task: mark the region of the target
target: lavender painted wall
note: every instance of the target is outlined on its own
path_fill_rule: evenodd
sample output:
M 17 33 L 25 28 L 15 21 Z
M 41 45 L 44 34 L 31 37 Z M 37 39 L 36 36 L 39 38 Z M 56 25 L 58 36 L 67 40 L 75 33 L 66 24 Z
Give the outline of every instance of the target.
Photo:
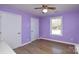
M 78 37 L 79 33 L 79 30 L 78 32 L 79 28 L 79 12 L 72 12 L 68 13 L 65 13 L 53 15 L 51 16 L 63 16 L 63 36 L 60 36 L 50 35 L 50 16 L 46 17 L 41 17 L 39 21 L 39 36 L 45 38 L 50 38 L 48 40 L 52 39 L 53 41 L 53 39 L 63 41 L 71 42 L 75 43 L 79 43 L 79 35 Z M 12 7 L 7 6 L 3 5 L 0 5 L 0 9 L 1 11 L 5 11 L 14 13 L 18 14 L 22 16 L 22 43 L 25 43 L 30 41 L 30 20 L 31 16 L 34 16 L 25 12 Z
M 75 43 L 79 43 L 79 12 L 72 12 L 68 13 L 65 13 L 53 15 L 52 16 L 61 16 L 63 17 L 62 23 L 63 21 L 63 31 L 62 29 L 63 33 L 63 36 L 50 35 L 50 18 L 51 16 L 46 17 L 44 17 L 40 18 L 39 25 L 40 23 L 39 29 L 40 37 L 44 38 L 48 38 L 48 40 L 54 40 L 52 39 L 57 40 L 58 40 L 62 41 Z
M 18 14 L 22 16 L 22 43 L 25 43 L 30 41 L 30 19 L 32 15 L 25 12 L 12 7 L 7 6 L 3 5 L 0 5 L 0 11 L 5 11 Z

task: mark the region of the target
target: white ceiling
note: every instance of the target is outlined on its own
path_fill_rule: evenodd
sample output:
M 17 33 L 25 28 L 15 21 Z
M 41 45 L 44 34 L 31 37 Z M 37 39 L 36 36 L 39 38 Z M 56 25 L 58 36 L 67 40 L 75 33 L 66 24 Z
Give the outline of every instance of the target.
M 7 6 L 10 6 L 21 10 L 32 14 L 38 16 L 45 16 L 57 13 L 65 12 L 70 11 L 72 11 L 78 8 L 79 6 L 78 4 L 48 4 L 48 6 L 56 6 L 56 12 L 54 11 L 49 10 L 48 13 L 44 14 L 42 14 L 41 10 L 37 10 L 33 8 L 38 7 L 42 6 L 40 5 L 42 4 L 10 4 Z

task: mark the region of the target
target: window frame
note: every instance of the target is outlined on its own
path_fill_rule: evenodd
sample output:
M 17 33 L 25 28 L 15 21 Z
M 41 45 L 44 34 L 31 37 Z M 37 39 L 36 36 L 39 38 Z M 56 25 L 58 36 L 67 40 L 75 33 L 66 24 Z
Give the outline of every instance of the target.
M 61 16 L 57 16 L 55 17 L 51 17 L 50 20 L 50 33 L 51 35 L 55 35 L 62 36 L 63 34 L 63 17 Z M 56 19 L 57 18 L 61 18 L 61 34 L 53 34 L 52 31 L 52 19 Z

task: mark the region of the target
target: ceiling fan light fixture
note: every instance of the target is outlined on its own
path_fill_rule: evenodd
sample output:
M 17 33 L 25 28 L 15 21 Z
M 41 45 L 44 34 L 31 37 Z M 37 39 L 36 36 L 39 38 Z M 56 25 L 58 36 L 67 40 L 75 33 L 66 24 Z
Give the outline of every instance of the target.
M 36 7 L 35 9 L 41 9 L 41 12 L 44 14 L 48 12 L 50 10 L 54 11 L 55 9 L 56 11 L 56 7 L 50 7 L 45 4 L 40 7 Z
M 46 9 L 42 9 L 43 14 L 44 13 L 47 13 L 49 11 Z

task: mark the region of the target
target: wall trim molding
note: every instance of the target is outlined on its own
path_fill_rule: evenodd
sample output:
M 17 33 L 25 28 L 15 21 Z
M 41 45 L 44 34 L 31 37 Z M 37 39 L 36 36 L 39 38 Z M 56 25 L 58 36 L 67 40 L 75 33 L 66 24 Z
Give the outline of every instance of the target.
M 25 43 L 20 46 L 20 47 L 31 43 L 32 42 L 36 40 L 32 40 L 30 41 Z
M 40 39 L 44 39 L 45 40 L 57 42 L 62 43 L 74 45 L 77 46 L 75 45 L 79 45 L 79 44 L 68 42 L 56 40 L 53 39 L 52 41 L 52 39 L 48 40 L 50 38 L 46 38 L 40 37 L 41 38 L 37 38 L 37 40 Z M 21 45 L 22 46 L 23 46 L 32 42 L 36 40 L 32 40 L 32 41 L 27 42 Z
M 16 48 L 18 48 L 31 43 L 32 42 L 36 40 L 33 40 L 25 43 L 22 43 L 21 45 Z M 14 49 L 16 49 L 15 47 Z
M 62 43 L 74 45 L 75 47 L 75 53 L 76 51 L 79 55 L 79 44 L 67 42 L 56 40 L 50 40 L 52 39 L 48 40 L 50 38 L 46 38 L 40 37 L 41 38 L 37 38 L 37 40 L 42 39 L 46 40 L 51 41 Z M 36 40 L 32 40 L 32 41 L 27 42 L 21 45 L 20 47 L 28 44 Z
M 51 41 L 62 43 L 74 45 L 75 47 L 75 53 L 78 53 L 79 55 L 79 44 L 67 42 L 56 40 L 50 40 L 52 39 L 48 40 L 50 38 L 45 38 L 41 37 L 37 39 L 42 39 L 46 40 Z
M 20 47 L 28 44 L 32 42 L 32 41 L 24 43 L 23 43 Z
M 62 43 L 74 45 L 79 45 L 79 44 L 68 42 L 56 40 L 52 39 L 54 40 L 50 39 L 49 41 L 52 41 Z M 41 37 L 37 39 L 41 39 L 48 40 L 50 38 L 45 38 Z

